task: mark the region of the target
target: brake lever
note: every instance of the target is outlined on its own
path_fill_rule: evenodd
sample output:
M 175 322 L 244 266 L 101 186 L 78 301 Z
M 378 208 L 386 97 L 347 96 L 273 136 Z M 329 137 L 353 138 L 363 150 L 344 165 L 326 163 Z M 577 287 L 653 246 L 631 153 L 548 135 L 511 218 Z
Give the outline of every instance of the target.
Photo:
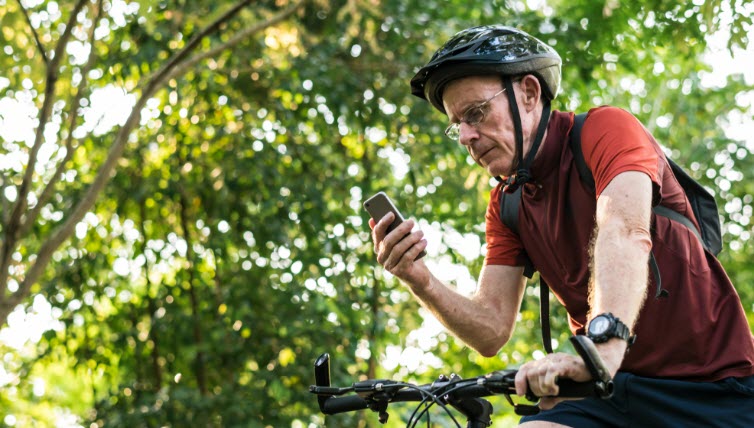
M 613 393 L 614 385 L 609 371 L 605 365 L 591 339 L 583 335 L 573 335 L 570 339 L 573 346 L 584 362 L 595 383 L 595 392 L 601 399 L 607 399 L 611 397 Z

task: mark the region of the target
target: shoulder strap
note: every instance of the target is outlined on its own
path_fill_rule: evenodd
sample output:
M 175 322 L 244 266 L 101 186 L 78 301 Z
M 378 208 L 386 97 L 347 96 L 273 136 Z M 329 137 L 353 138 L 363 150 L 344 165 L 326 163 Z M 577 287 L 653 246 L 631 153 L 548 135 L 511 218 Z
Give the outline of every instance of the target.
M 569 136 L 569 145 L 573 154 L 576 168 L 583 183 L 594 192 L 595 185 L 592 173 L 586 164 L 581 147 L 581 132 L 588 113 L 583 113 L 574 116 L 574 123 Z M 543 345 L 547 353 L 553 353 L 551 342 L 551 331 L 549 319 L 550 314 L 549 305 L 549 287 L 543 278 L 540 275 L 540 320 Z
M 722 238 L 717 206 L 714 196 L 707 191 L 700 183 L 695 180 L 685 171 L 671 159 L 667 158 L 673 174 L 683 189 L 692 207 L 693 212 L 699 225 L 699 229 L 696 228 L 691 220 L 677 212 L 667 209 L 672 213 L 664 214 L 660 214 L 655 206 L 655 211 L 659 214 L 675 220 L 687 226 L 699 239 L 707 251 L 717 256 L 722 248 Z
M 519 236 L 518 220 L 521 197 L 521 193 L 523 186 L 519 186 L 513 193 L 501 192 L 500 199 L 500 218 L 503 224 Z M 527 257 L 524 267 L 524 276 L 531 278 L 536 270 L 531 260 Z
M 540 317 L 541 333 L 543 342 L 543 346 L 546 352 L 549 354 L 553 353 L 551 335 L 551 331 L 549 319 L 550 319 L 549 300 L 549 287 L 543 278 L 540 275 Z
M 583 152 L 581 146 L 581 133 L 584 122 L 587 116 L 587 113 L 575 115 L 574 122 L 569 138 L 569 144 L 574 157 L 575 165 L 582 181 L 587 187 L 593 191 L 595 190 L 595 183 L 591 172 L 584 159 Z
M 501 192 L 500 201 L 500 218 L 503 224 L 517 234 L 519 234 L 518 223 L 518 218 L 521 195 L 521 187 L 519 187 L 512 193 L 508 193 L 504 191 Z
M 575 164 L 581 179 L 590 189 L 595 190 L 595 184 L 591 172 L 585 162 L 581 148 L 581 131 L 588 113 L 583 113 L 574 116 L 574 123 L 569 136 L 569 145 L 574 156 L 575 160 Z M 540 320 L 543 345 L 547 353 L 553 353 L 551 342 L 551 331 L 549 319 L 550 314 L 549 305 L 549 287 L 543 278 L 540 275 Z

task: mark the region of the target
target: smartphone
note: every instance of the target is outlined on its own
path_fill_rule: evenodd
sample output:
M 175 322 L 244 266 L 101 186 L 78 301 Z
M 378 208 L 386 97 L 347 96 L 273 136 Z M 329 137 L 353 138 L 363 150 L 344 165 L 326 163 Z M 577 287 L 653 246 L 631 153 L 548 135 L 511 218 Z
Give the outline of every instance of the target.
M 389 233 L 404 221 L 403 217 L 391 200 L 384 192 L 378 192 L 378 193 L 366 200 L 363 204 L 364 207 L 373 219 L 377 222 L 389 212 L 394 213 L 394 221 L 388 226 L 387 233 Z M 426 251 L 423 250 L 416 258 L 415 261 L 426 255 Z

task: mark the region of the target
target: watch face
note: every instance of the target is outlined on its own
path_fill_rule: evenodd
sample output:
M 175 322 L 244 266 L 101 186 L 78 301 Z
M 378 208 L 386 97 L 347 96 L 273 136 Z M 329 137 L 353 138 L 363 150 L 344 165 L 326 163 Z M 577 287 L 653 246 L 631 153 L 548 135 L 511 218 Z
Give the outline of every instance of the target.
M 589 325 L 589 333 L 593 335 L 598 336 L 606 333 L 610 325 L 610 321 L 605 317 L 598 316 L 591 321 Z

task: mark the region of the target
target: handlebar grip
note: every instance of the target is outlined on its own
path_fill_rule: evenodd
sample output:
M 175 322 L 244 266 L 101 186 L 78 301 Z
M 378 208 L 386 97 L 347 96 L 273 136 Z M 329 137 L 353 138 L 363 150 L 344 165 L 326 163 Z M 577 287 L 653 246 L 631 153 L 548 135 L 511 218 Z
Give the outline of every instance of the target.
M 581 382 L 577 382 L 570 379 L 563 378 L 556 382 L 559 388 L 558 397 L 575 398 L 582 398 L 596 395 L 595 382 L 593 381 Z
M 329 397 L 323 402 L 320 410 L 325 414 L 328 415 L 352 411 L 367 409 L 368 407 L 367 403 L 364 399 L 357 395 L 350 395 L 352 396 L 333 397 Z
M 567 398 L 582 398 L 600 396 L 600 392 L 595 381 L 578 382 L 566 378 L 562 378 L 555 381 L 559 388 L 559 391 L 556 397 Z M 529 387 L 525 396 L 529 401 L 534 402 L 538 401 L 540 397 L 539 397 L 533 393 L 530 387 Z

